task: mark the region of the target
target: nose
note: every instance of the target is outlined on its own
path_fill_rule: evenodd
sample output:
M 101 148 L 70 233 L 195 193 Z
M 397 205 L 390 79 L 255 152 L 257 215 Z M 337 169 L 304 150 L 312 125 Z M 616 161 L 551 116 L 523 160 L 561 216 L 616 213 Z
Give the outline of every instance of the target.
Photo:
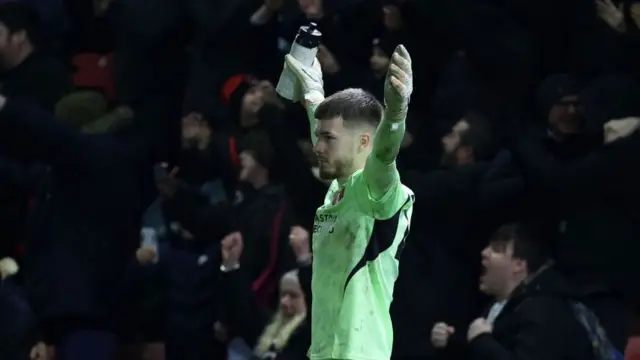
M 489 254 L 489 248 L 488 246 L 484 248 L 481 253 L 481 257 L 483 258 L 487 258 L 489 256 L 488 252 Z
M 324 151 L 324 145 L 321 144 L 324 142 L 317 140 L 313 147 L 314 154 L 319 155 L 323 153 Z

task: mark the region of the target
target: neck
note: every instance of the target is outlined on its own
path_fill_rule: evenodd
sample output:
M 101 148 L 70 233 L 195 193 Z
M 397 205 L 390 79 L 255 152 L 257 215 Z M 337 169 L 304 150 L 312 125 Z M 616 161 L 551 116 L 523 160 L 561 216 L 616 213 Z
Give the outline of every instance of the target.
M 262 173 L 255 176 L 255 177 L 250 180 L 250 183 L 253 188 L 257 190 L 262 188 L 268 185 L 269 183 L 269 178 L 267 173 Z
M 517 278 L 507 284 L 503 291 L 499 294 L 498 293 L 495 297 L 497 301 L 503 301 L 509 298 L 515 289 L 524 281 L 525 277 L 526 276 L 517 276 Z
M 345 184 L 348 179 L 356 172 L 364 168 L 364 165 L 365 161 L 362 161 L 356 160 L 350 170 L 346 172 L 344 176 L 337 179 L 338 182 L 341 186 Z
M 321 20 L 324 16 L 324 11 L 321 9 L 320 8 L 317 12 L 311 13 L 307 13 L 306 16 L 308 20 Z
M 240 119 L 240 123 L 242 127 L 246 128 L 251 127 L 258 123 L 258 118 L 256 114 L 242 113 L 241 112 Z

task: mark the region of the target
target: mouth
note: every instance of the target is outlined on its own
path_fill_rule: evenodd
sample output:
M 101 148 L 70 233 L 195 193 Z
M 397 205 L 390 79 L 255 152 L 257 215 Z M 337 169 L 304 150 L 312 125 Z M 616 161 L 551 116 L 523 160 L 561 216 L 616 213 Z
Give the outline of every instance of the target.
M 487 275 L 488 269 L 488 264 L 484 261 L 483 260 L 481 264 L 482 266 L 480 273 L 480 279 L 482 279 Z

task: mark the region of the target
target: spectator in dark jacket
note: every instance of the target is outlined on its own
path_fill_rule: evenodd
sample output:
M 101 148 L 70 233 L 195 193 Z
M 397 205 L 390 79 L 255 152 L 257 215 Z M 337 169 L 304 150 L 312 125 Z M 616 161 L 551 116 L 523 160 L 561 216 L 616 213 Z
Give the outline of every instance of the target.
M 225 298 L 230 315 L 230 325 L 235 334 L 243 338 L 253 349 L 254 359 L 282 359 L 292 360 L 304 358 L 310 344 L 309 329 L 306 322 L 308 310 L 304 290 L 310 288 L 310 277 L 300 276 L 297 269 L 285 273 L 280 280 L 278 309 L 273 312 L 262 307 L 251 291 L 251 285 L 242 267 L 240 261 L 244 245 L 241 238 L 228 238 L 222 241 L 222 281 L 225 291 Z M 310 261 L 309 234 L 303 236 L 292 239 L 292 245 L 299 261 Z
M 439 348 L 455 345 L 448 340 L 449 336 L 456 332 L 466 332 L 468 358 L 482 360 L 533 359 L 595 359 L 594 349 L 585 329 L 575 315 L 572 302 L 571 288 L 561 275 L 554 269 L 540 243 L 539 229 L 521 224 L 510 224 L 502 227 L 495 233 L 489 244 L 482 252 L 482 264 L 484 271 L 480 281 L 480 290 L 493 297 L 495 301 L 484 315 L 472 322 L 467 331 L 463 328 L 454 328 L 445 323 L 438 323 L 432 330 L 432 343 Z
M 456 327 L 468 324 L 482 307 L 477 291 L 477 279 L 480 269 L 474 259 L 482 248 L 495 223 L 502 222 L 504 202 L 502 192 L 513 186 L 518 187 L 518 181 L 485 180 L 490 169 L 489 161 L 494 155 L 492 129 L 487 118 L 477 114 L 470 114 L 457 122 L 442 140 L 444 153 L 442 160 L 443 168 L 426 173 L 414 171 L 403 174 L 403 182 L 412 189 L 420 200 L 413 210 L 421 221 L 414 221 L 400 265 L 400 272 L 391 309 L 396 337 L 394 341 L 394 358 L 401 359 L 417 357 L 432 358 L 435 350 L 428 344 L 420 344 L 420 332 L 415 324 L 427 324 L 430 328 L 436 321 L 445 320 Z
M 60 61 L 39 47 L 42 32 L 36 11 L 21 1 L 5 1 L 0 4 L 0 94 L 20 98 L 31 101 L 52 113 L 56 104 L 65 94 L 72 90 L 71 71 Z M 12 163 L 10 167 L 0 166 L 0 172 L 3 178 L 0 182 L 2 197 L 0 201 L 0 211 L 3 215 L 0 219 L 0 226 L 5 242 L 15 244 L 23 240 L 28 199 L 32 189 L 24 183 L 25 174 L 31 175 L 36 171 L 13 159 L 1 160 L 2 164 Z
M 625 348 L 631 326 L 632 310 L 631 300 L 638 292 L 627 284 L 628 279 L 636 277 L 638 273 L 631 254 L 636 254 L 639 225 L 638 201 L 640 194 L 636 185 L 640 176 L 636 155 L 640 150 L 640 119 L 628 117 L 640 115 L 637 100 L 640 96 L 637 85 L 625 77 L 612 76 L 597 80 L 581 93 L 580 98 L 586 123 L 582 131 L 559 139 L 546 137 L 542 140 L 533 138 L 521 138 L 512 148 L 515 161 L 526 185 L 527 193 L 536 213 L 541 207 L 547 210 L 543 218 L 560 233 L 551 249 L 559 269 L 578 287 L 583 301 L 597 314 L 615 346 L 621 351 Z
M 140 220 L 142 211 L 140 185 L 149 152 L 147 147 L 138 147 L 139 143 L 110 135 L 88 135 L 80 133 L 35 107 L 21 102 L 0 97 L 0 145 L 6 154 L 30 161 L 51 165 L 50 182 L 44 202 L 39 205 L 44 215 L 29 239 L 28 248 L 29 256 L 25 265 L 25 277 L 32 303 L 41 320 L 51 325 L 57 338 L 53 339 L 61 352 L 61 359 L 109 358 L 115 350 L 116 340 L 114 333 L 120 315 L 122 276 L 139 241 Z
M 276 291 L 277 283 L 283 274 L 295 267 L 295 260 L 288 244 L 288 239 L 291 226 L 291 212 L 283 190 L 273 179 L 271 170 L 274 159 L 272 147 L 267 135 L 261 132 L 253 132 L 246 136 L 239 158 L 241 166 L 239 181 L 246 185 L 238 192 L 233 204 L 229 209 L 230 220 L 226 228 L 227 238 L 242 238 L 245 244 L 242 261 L 252 281 L 252 287 L 264 306 L 273 308 L 277 297 Z
M 251 296 L 250 287 L 240 261 L 244 245 L 241 238 L 228 238 L 222 241 L 222 279 L 223 285 L 228 292 L 226 297 L 233 322 L 233 330 L 254 348 L 252 359 L 259 360 L 269 359 L 290 360 L 301 359 L 305 357 L 311 343 L 310 315 L 311 305 L 311 250 L 309 244 L 309 233 L 299 227 L 297 231 L 292 231 L 290 244 L 298 262 L 299 268 L 286 273 L 280 280 L 280 295 L 278 308 L 275 312 L 269 311 L 260 306 L 259 302 Z
M 222 344 L 214 340 L 214 324 L 217 319 L 217 296 L 219 287 L 217 277 L 220 264 L 220 246 L 216 240 L 208 241 L 197 239 L 186 229 L 173 229 L 170 235 L 170 240 L 155 247 L 144 244 L 136 253 L 136 258 L 141 265 L 150 265 L 158 262 L 158 267 L 148 269 L 158 271 L 167 302 L 164 316 L 165 334 L 165 355 L 168 360 L 184 359 L 191 360 L 224 358 L 227 348 Z
M 47 53 L 45 49 L 39 50 L 38 45 L 40 26 L 37 13 L 27 5 L 18 1 L 11 1 L 0 4 L 0 27 L 1 31 L 0 64 L 3 71 L 1 76 L 2 88 L 1 93 L 6 96 L 27 99 L 52 112 L 56 104 L 61 98 L 73 89 L 71 74 L 71 70 L 60 61 Z
M 11 258 L 4 258 L 0 260 L 0 318 L 2 318 L 2 322 L 0 322 L 0 358 L 8 360 L 28 360 L 30 354 L 35 355 L 37 351 L 44 349 L 44 344 L 36 345 L 37 338 L 36 327 L 37 323 L 34 315 L 28 303 L 25 295 L 15 283 L 15 276 L 18 271 L 18 264 Z

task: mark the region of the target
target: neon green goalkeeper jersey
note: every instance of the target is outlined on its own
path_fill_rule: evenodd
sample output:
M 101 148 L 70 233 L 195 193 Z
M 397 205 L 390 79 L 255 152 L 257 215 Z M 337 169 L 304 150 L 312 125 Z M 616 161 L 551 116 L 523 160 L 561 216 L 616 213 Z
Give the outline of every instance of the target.
M 377 201 L 371 196 L 362 169 L 351 175 L 342 187 L 335 180 L 330 187 L 323 204 L 316 212 L 312 242 L 313 254 L 312 301 L 312 339 L 309 355 L 311 360 L 337 359 L 356 360 L 389 360 L 392 351 L 393 333 L 389 310 L 392 298 L 394 284 L 398 275 L 398 260 L 408 234 L 414 199 L 413 192 L 398 181 Z

